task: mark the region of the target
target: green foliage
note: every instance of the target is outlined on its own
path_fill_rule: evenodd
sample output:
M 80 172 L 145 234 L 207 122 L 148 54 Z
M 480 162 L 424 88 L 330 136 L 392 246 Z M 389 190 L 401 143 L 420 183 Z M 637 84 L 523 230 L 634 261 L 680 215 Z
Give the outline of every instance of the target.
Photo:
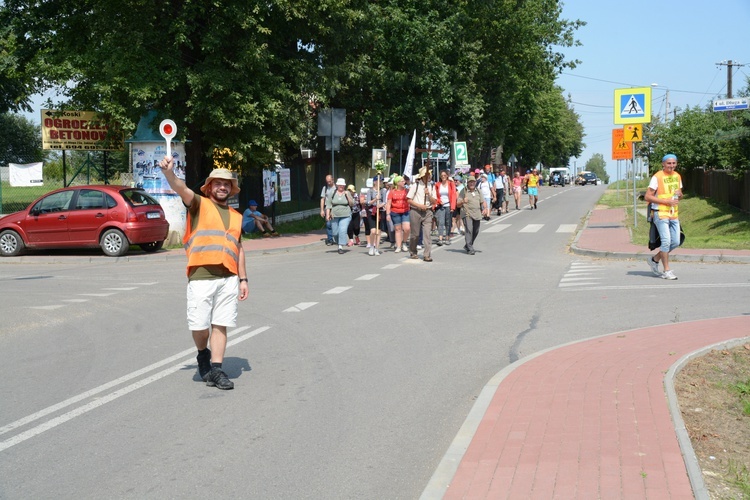
M 660 169 L 662 157 L 668 153 L 677 154 L 680 168 L 687 170 L 700 167 L 726 169 L 739 175 L 750 167 L 750 110 L 728 112 L 714 112 L 707 106 L 704 110 L 697 107 L 684 109 L 671 121 L 667 122 L 657 120 L 644 126 L 644 141 L 637 145 L 637 154 L 648 157 L 651 172 Z M 740 94 L 748 95 L 750 87 L 746 87 Z
M 4 112 L 0 117 L 0 165 L 4 166 L 10 163 L 28 163 L 42 161 L 46 158 L 42 148 L 40 127 L 23 116 Z
M 372 2 L 364 0 L 235 0 L 163 2 L 124 0 L 33 2 L 6 0 L 0 6 L 0 44 L 6 50 L 0 58 L 0 74 L 23 88 L 13 99 L 53 86 L 62 90 L 61 100 L 71 107 L 95 110 L 131 131 L 148 108 L 177 121 L 180 139 L 188 139 L 188 154 L 204 163 L 190 166 L 205 174 L 214 148 L 231 150 L 243 169 L 257 169 L 273 161 L 275 152 L 294 155 L 301 145 L 318 144 L 315 125 L 317 110 L 333 106 L 347 109 L 347 137 L 341 146 L 355 158 L 368 159 L 370 148 L 387 144 L 416 128 L 423 134 L 430 130 L 443 146 L 450 144 L 453 132 L 468 142 L 473 162 L 489 152 L 490 145 L 502 145 L 526 164 L 541 162 L 566 166 L 568 157 L 581 151 L 582 130 L 578 119 L 554 84 L 556 73 L 577 63 L 566 59 L 558 49 L 578 44 L 573 35 L 583 23 L 561 19 L 562 5 L 558 0 L 472 0 L 455 3 L 447 0 Z
M 585 170 L 593 172 L 599 178 L 605 183 L 609 183 L 609 176 L 606 172 L 606 162 L 604 159 L 603 155 L 599 153 L 595 153 L 585 164 Z

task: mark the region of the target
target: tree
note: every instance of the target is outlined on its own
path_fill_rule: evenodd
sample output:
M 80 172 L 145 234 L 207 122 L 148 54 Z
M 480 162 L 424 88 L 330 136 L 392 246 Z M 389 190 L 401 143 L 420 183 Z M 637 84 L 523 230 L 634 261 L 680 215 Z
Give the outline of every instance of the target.
M 29 163 L 43 161 L 46 156 L 42 148 L 41 134 L 40 127 L 23 116 L 9 113 L 1 113 L 0 118 L 0 165 L 4 166 L 10 163 Z
M 603 155 L 599 153 L 595 153 L 585 164 L 585 170 L 596 174 L 598 178 L 602 179 L 605 184 L 609 184 L 609 177 L 606 171 L 606 162 L 604 159 Z
M 477 150 L 501 143 L 531 159 L 564 157 L 566 148 L 576 150 L 574 135 L 548 140 L 543 150 L 536 146 L 544 139 L 534 125 L 541 122 L 548 133 L 556 134 L 574 116 L 557 101 L 554 77 L 562 68 L 574 66 L 555 49 L 575 44 L 573 33 L 582 23 L 562 20 L 559 0 L 468 0 L 457 4 L 448 0 L 373 2 L 366 0 L 240 0 L 143 2 L 135 0 L 69 0 L 65 2 L 33 2 L 6 0 L 0 7 L 0 24 L 10 30 L 0 40 L 24 40 L 24 44 L 11 44 L 13 82 L 21 82 L 26 93 L 54 85 L 61 89 L 67 106 L 97 110 L 130 131 L 149 108 L 177 121 L 190 158 L 188 181 L 194 183 L 210 169 L 213 149 L 230 149 L 243 168 L 256 169 L 273 161 L 275 152 L 293 156 L 300 146 L 315 141 L 316 111 L 326 107 L 346 107 L 349 135 L 342 146 L 361 160 L 369 156 L 369 148 L 385 144 L 415 128 L 430 131 L 447 146 L 454 130 Z

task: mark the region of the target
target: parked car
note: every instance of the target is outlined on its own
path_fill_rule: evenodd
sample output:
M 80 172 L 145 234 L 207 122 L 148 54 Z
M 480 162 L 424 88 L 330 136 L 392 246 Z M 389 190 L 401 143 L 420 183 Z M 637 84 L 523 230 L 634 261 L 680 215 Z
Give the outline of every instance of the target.
M 598 181 L 597 175 L 591 172 L 585 172 L 581 174 L 581 185 L 585 185 L 590 184 L 597 185 L 597 179 Z
M 0 256 L 13 256 L 21 254 L 25 249 L 100 248 L 107 256 L 121 256 L 127 253 L 131 244 L 138 245 L 146 252 L 154 252 L 161 249 L 169 231 L 169 226 L 162 208 L 155 199 L 142 190 L 125 186 L 95 185 L 62 188 L 48 193 L 30 204 L 26 209 L 9 215 L 0 219 Z

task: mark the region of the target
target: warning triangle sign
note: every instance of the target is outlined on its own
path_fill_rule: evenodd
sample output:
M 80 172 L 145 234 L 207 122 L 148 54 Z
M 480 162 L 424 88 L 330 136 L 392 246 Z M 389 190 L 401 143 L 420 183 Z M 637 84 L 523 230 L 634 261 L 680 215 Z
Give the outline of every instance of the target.
M 621 112 L 621 115 L 625 116 L 628 115 L 643 115 L 644 111 L 635 95 L 631 95 Z

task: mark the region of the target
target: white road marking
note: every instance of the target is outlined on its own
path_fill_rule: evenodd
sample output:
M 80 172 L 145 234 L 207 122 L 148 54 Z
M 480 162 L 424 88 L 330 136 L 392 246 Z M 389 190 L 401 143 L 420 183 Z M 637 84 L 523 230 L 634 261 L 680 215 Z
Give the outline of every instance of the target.
M 398 268 L 402 264 L 389 264 L 387 265 L 382 267 L 382 269 L 389 270 Z
M 535 233 L 539 231 L 543 226 L 543 224 L 528 224 L 518 232 L 523 233 Z
M 344 286 L 342 287 L 336 287 L 325 292 L 322 293 L 324 294 L 339 294 L 344 292 L 353 287 L 349 286 Z
M 616 290 L 631 290 L 654 289 L 670 289 L 679 288 L 683 289 L 696 288 L 746 288 L 750 287 L 750 283 L 739 283 L 701 284 L 678 284 L 673 281 L 663 284 L 645 284 L 620 286 L 616 285 L 583 287 L 579 284 L 576 290 L 587 291 Z M 654 280 L 665 281 L 655 277 Z
M 577 227 L 577 224 L 561 224 L 556 231 L 558 233 L 571 233 L 575 231 Z
M 31 309 L 46 310 L 53 310 L 58 309 L 64 307 L 64 305 L 49 305 L 47 306 L 32 306 L 28 307 Z
M 163 366 L 190 355 L 190 359 L 178 363 L 137 382 L 113 392 L 14 436 L 0 443 L 0 452 L 49 430 L 129 393 L 176 372 L 187 368 L 195 364 L 194 358 L 195 348 L 190 348 L 175 355 L 73 397 L 9 424 L 0 428 L 0 435 L 39 419 L 49 414 L 71 405 Z M 227 346 L 234 345 L 270 329 L 270 326 L 264 326 L 228 341 Z M 230 333 L 230 338 L 251 327 L 247 326 L 236 329 Z
M 354 279 L 357 280 L 361 280 L 365 281 L 367 280 L 371 280 L 379 276 L 379 274 L 367 274 Z
M 286 309 L 282 312 L 299 312 L 309 308 L 319 303 L 317 302 L 303 302 L 296 305 Z
M 138 288 L 136 287 L 125 287 L 121 288 L 102 288 L 102 290 L 117 291 L 130 291 L 135 290 Z
M 483 230 L 482 232 L 491 233 L 497 233 L 502 231 L 506 229 L 512 225 L 510 224 L 495 224 Z
M 160 283 L 158 282 L 145 282 L 143 283 L 125 283 L 125 285 L 146 286 L 149 286 L 154 285 Z
M 100 297 L 107 297 L 115 294 L 113 293 L 79 293 L 81 294 L 76 294 L 81 296 Z
M 90 300 L 88 299 L 61 299 L 63 302 L 80 303 L 88 302 Z

